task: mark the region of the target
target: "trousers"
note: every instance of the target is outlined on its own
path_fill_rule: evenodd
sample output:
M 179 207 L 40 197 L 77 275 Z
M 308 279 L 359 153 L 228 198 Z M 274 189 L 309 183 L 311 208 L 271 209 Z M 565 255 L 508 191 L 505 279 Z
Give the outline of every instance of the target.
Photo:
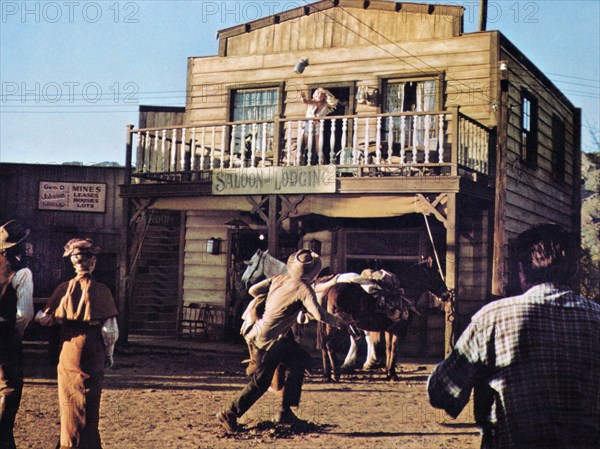
M 299 405 L 305 370 L 310 365 L 310 357 L 293 338 L 285 338 L 275 342 L 262 356 L 257 362 L 257 367 L 250 380 L 230 406 L 231 410 L 239 417 L 248 411 L 251 407 L 268 389 L 276 371 L 281 366 L 285 371 L 285 377 L 283 383 L 284 389 L 282 403 L 284 409 Z

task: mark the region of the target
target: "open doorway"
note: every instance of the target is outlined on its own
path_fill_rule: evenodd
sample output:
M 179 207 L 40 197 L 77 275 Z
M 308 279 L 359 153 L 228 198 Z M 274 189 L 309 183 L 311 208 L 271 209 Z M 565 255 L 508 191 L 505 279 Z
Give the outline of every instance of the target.
M 351 93 L 352 89 L 351 86 L 331 86 L 323 85 L 311 89 L 311 96 L 317 88 L 322 87 L 329 91 L 338 101 L 336 108 L 328 116 L 340 116 L 352 114 Z M 326 120 L 324 129 L 323 146 L 324 160 L 326 164 L 333 163 L 336 161 L 331 160 L 331 142 L 332 120 Z M 337 155 L 341 151 L 342 147 L 341 138 L 342 140 L 342 119 L 335 119 L 335 145 L 332 152 Z M 347 133 L 351 132 L 349 125 Z M 347 134 L 349 137 L 350 140 L 350 134 Z

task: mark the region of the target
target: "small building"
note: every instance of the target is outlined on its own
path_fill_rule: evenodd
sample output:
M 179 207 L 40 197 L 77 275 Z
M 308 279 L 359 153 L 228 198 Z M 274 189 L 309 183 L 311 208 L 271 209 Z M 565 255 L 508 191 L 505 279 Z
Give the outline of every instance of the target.
M 122 265 L 121 257 L 124 253 L 121 249 L 125 241 L 122 234 L 123 224 L 126 216 L 125 203 L 119 196 L 119 185 L 124 183 L 125 167 L 113 167 L 0 163 L 0 224 L 12 219 L 18 219 L 32 231 L 26 242 L 27 264 L 32 271 L 34 282 L 34 298 L 36 309 L 41 309 L 58 284 L 73 277 L 73 269 L 69 260 L 62 257 L 64 244 L 73 237 L 92 237 L 102 249 L 93 275 L 109 287 L 117 302 L 123 289 L 119 282 L 125 274 L 119 272 Z
M 120 193 L 130 206 L 127 277 L 147 276 L 149 282 L 169 286 L 169 302 L 209 304 L 213 311 L 211 333 L 221 339 L 230 322 L 240 262 L 261 246 L 282 260 L 295 249 L 313 245 L 335 273 L 380 267 L 400 274 L 429 251 L 437 254 L 447 287 L 456 289 L 455 307 L 444 316 L 434 316 L 404 349 L 412 355 L 441 355 L 473 313 L 493 297 L 510 292 L 516 284 L 516 272 L 509 262 L 514 237 L 532 224 L 552 220 L 579 234 L 580 112 L 536 66 L 499 31 L 463 32 L 463 7 L 378 0 L 368 1 L 343 0 L 318 2 L 220 31 L 218 55 L 188 59 L 187 101 L 181 124 L 130 127 L 127 145 L 127 173 Z M 339 102 L 328 115 L 307 118 L 303 94 L 309 97 L 319 88 L 327 89 Z M 157 248 L 158 239 L 170 249 L 171 272 L 157 273 L 147 261 L 146 248 Z M 160 321 L 156 312 L 168 299 L 148 298 L 155 303 L 129 307 L 130 314 Z M 168 224 L 169 232 L 152 232 L 159 223 Z

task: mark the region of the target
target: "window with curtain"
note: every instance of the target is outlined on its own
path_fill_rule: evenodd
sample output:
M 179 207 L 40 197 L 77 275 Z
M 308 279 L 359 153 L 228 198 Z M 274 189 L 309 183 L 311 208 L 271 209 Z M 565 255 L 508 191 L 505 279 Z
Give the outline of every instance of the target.
M 232 91 L 232 121 L 256 121 L 273 120 L 278 113 L 279 97 L 279 88 L 275 87 L 269 87 L 267 88 L 258 88 L 238 89 Z M 247 124 L 244 132 L 244 136 L 241 135 L 242 131 L 242 127 L 237 125 L 235 135 L 236 143 L 235 148 L 239 153 L 243 147 L 248 158 L 251 153 L 252 145 L 252 141 L 254 137 L 256 151 L 260 151 L 263 140 L 263 127 L 261 123 L 253 130 L 252 124 Z M 266 136 L 267 148 L 266 150 L 270 150 L 272 146 L 274 127 L 273 123 L 269 123 L 267 126 Z
M 433 79 L 427 80 L 391 80 L 387 82 L 385 89 L 384 113 L 418 112 L 435 111 L 438 103 L 437 98 L 437 80 Z M 425 116 L 418 116 L 415 125 L 412 116 L 408 116 L 404 119 L 405 127 L 404 143 L 402 142 L 403 147 L 408 147 L 413 145 L 413 136 L 416 136 L 417 146 L 422 146 L 424 141 L 425 131 L 429 132 L 431 136 L 435 135 L 436 120 L 430 120 L 428 130 L 425 129 Z M 398 145 L 401 139 L 401 117 L 393 118 L 394 136 L 394 142 Z M 385 133 L 387 134 L 389 125 L 386 120 L 385 127 Z

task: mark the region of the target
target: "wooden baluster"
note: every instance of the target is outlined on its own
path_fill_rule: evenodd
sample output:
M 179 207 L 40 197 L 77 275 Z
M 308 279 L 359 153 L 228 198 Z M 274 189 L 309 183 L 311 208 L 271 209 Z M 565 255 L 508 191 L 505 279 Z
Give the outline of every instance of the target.
M 287 121 L 285 127 L 286 125 L 286 154 L 287 152 L 286 161 L 286 165 L 289 166 L 291 165 L 291 159 L 292 155 L 291 151 L 292 147 L 292 123 L 291 121 Z
M 424 163 L 428 164 L 429 162 L 429 140 L 430 120 L 430 116 L 428 113 L 426 116 L 425 114 L 424 125 L 424 137 L 423 141 L 424 149 Z
M 369 164 L 369 154 L 370 132 L 370 120 L 368 117 L 364 119 L 365 121 L 365 126 L 364 147 L 363 155 L 364 159 L 363 164 L 365 165 Z
M 145 134 L 144 145 L 145 148 L 144 153 L 144 172 L 150 172 L 152 171 L 151 167 L 152 155 L 151 147 L 152 149 L 152 142 L 150 138 L 150 134 L 147 130 Z
M 376 120 L 376 163 L 377 165 L 381 165 L 381 117 L 377 117 Z
M 353 143 L 352 160 L 353 165 L 357 165 L 359 161 L 358 142 L 358 118 L 354 118 L 353 133 Z
M 246 162 L 245 158 L 246 152 L 246 143 L 245 138 L 246 128 L 246 124 L 241 124 L 241 133 L 240 150 L 240 154 L 241 166 L 244 167 L 246 166 Z
M 213 127 L 211 127 L 211 139 L 210 156 L 209 154 L 210 162 L 210 170 L 213 170 L 215 165 L 214 163 L 215 161 L 215 149 L 216 133 L 216 129 L 213 125 Z
M 221 129 L 221 149 L 220 153 L 221 159 L 220 167 L 221 169 L 225 168 L 225 157 L 227 152 L 226 143 L 226 126 L 222 124 Z
M 159 135 L 157 130 L 153 141 L 151 140 L 150 139 L 148 143 L 151 147 L 153 143 L 154 150 L 152 152 L 151 150 L 150 161 L 150 171 L 153 172 L 157 172 L 158 170 L 159 145 Z
M 135 138 L 136 154 L 135 165 L 132 160 L 132 167 L 135 167 L 135 172 L 139 173 L 143 171 L 144 150 L 143 145 L 143 137 L 142 133 L 137 132 Z M 130 136 L 131 140 L 133 141 L 133 136 Z
M 267 140 L 267 123 L 263 121 L 262 126 L 262 137 L 261 148 L 261 165 L 263 168 L 266 164 L 266 160 Z
M 307 166 L 310 166 L 311 164 L 313 145 L 314 144 L 313 140 L 314 130 L 314 122 L 311 120 L 308 121 L 309 125 L 308 139 L 307 148 Z
M 394 121 L 392 116 L 388 117 L 388 156 L 387 160 L 388 164 L 392 163 L 393 150 L 394 140 L 393 135 L 394 137 Z
M 197 170 L 197 166 L 196 147 L 196 127 L 192 128 L 192 132 L 190 150 L 190 169 L 193 170 Z
M 161 172 L 165 172 L 166 170 L 166 165 L 165 161 L 168 156 L 166 145 L 167 141 L 167 130 L 163 128 L 162 132 L 162 136 L 161 149 L 160 158 L 159 163 L 160 161 L 160 167 L 159 171 Z
M 347 134 L 348 122 L 348 118 L 344 118 L 343 120 L 342 118 L 342 127 L 341 146 L 342 154 L 345 154 L 342 152 L 344 152 L 347 146 Z
M 258 124 L 254 123 L 251 126 L 251 156 L 250 165 L 251 167 L 255 167 L 256 165 L 255 161 L 256 155 L 257 135 L 256 137 L 257 131 L 257 125 Z
M 230 164 L 229 163 L 230 168 L 234 168 L 235 164 L 235 147 L 236 141 L 235 136 L 237 127 L 234 123 L 231 127 L 230 140 L 230 152 L 229 156 Z
M 206 149 L 205 147 L 206 129 L 204 126 L 202 129 L 201 138 L 200 159 L 200 169 L 203 170 L 205 169 L 205 155 Z
M 413 145 L 412 149 L 413 151 L 413 164 L 417 164 L 417 116 L 413 114 L 413 136 L 412 134 Z
M 182 128 L 182 137 L 180 158 L 180 167 L 181 171 L 185 171 L 185 165 L 186 155 L 188 152 L 186 149 L 186 128 Z
M 331 125 L 330 144 L 330 148 L 329 163 L 334 165 L 335 161 L 335 156 L 336 134 L 336 124 L 337 120 L 335 119 L 330 119 Z
M 168 172 L 173 172 L 177 171 L 178 158 L 177 157 L 177 129 L 173 129 L 171 134 L 172 134 L 170 149 L 170 159 Z
M 444 131 L 444 116 L 443 114 L 439 114 L 439 120 L 438 143 L 438 162 L 443 164 L 444 160 L 443 154 L 444 146 L 444 142 L 445 138 Z
M 305 122 L 301 121 L 297 121 L 297 127 L 298 125 L 297 134 L 297 142 L 296 157 L 295 166 L 299 166 L 301 162 L 301 156 L 303 148 L 304 125 Z
M 319 122 L 318 148 L 317 150 L 318 152 L 318 160 L 317 164 L 319 165 L 323 165 L 324 155 L 323 148 L 324 150 L 324 137 L 325 119 L 320 119 Z
M 400 145 L 401 149 L 400 154 L 400 164 L 402 165 L 406 164 L 405 155 L 406 127 L 406 125 L 405 121 L 406 117 L 405 116 L 401 116 L 400 138 Z

